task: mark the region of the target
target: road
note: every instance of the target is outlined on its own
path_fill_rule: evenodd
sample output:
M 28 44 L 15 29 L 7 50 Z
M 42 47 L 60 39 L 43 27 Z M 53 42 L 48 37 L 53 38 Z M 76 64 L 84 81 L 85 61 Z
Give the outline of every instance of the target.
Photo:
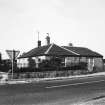
M 105 76 L 100 76 L 96 77 L 92 77 L 76 79 L 67 79 L 63 80 L 45 81 L 37 82 L 33 83 L 21 84 L 11 84 L 1 85 L 0 88 L 0 105 L 80 105 L 76 103 L 78 103 L 87 102 L 98 97 L 104 97 L 105 95 Z

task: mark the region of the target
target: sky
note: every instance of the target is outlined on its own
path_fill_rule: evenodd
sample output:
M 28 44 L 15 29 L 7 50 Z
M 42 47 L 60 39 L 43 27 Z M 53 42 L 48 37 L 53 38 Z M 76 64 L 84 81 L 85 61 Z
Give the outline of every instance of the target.
M 65 45 L 65 47 L 69 43 L 73 43 L 73 46 L 82 47 L 86 47 L 101 54 L 105 57 L 105 5 L 105 0 L 0 0 L 0 51 L 2 55 L 2 58 L 8 58 L 8 56 L 6 52 L 6 50 L 19 50 L 20 54 L 24 52 L 26 52 L 32 49 L 33 48 L 37 47 L 38 33 L 39 31 L 39 38 L 42 42 L 42 46 L 46 44 L 45 38 L 48 32 L 51 38 L 51 43 L 54 43 L 61 46 Z

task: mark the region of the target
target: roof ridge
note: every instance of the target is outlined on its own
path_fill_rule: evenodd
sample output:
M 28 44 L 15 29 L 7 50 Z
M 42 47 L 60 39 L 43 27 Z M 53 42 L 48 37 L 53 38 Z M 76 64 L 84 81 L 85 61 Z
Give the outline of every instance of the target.
M 48 54 L 48 53 L 54 44 L 53 42 L 49 47 L 44 53 L 44 54 Z
M 81 55 L 77 53 L 66 48 L 59 46 L 64 49 L 77 55 Z

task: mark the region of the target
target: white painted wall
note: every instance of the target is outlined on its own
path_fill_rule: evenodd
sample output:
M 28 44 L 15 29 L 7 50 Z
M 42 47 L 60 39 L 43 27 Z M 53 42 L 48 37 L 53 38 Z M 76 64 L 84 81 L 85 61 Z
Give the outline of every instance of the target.
M 28 58 L 23 58 L 21 59 L 17 59 L 17 67 L 21 68 L 25 68 L 28 67 Z

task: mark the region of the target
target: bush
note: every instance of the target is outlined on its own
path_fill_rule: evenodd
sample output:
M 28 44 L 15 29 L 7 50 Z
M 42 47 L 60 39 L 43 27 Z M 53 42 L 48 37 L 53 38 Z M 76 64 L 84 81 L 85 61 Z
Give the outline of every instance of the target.
M 74 70 L 72 71 L 77 70 L 85 70 L 86 72 L 87 68 L 87 63 L 83 62 L 79 62 L 81 63 L 77 63 L 73 65 L 68 67 L 56 66 L 54 65 L 50 66 L 46 64 L 45 66 L 40 66 L 40 68 L 34 68 L 30 67 L 24 68 L 18 68 L 14 70 L 14 73 L 18 73 L 31 72 L 39 72 L 52 71 L 63 71 Z

